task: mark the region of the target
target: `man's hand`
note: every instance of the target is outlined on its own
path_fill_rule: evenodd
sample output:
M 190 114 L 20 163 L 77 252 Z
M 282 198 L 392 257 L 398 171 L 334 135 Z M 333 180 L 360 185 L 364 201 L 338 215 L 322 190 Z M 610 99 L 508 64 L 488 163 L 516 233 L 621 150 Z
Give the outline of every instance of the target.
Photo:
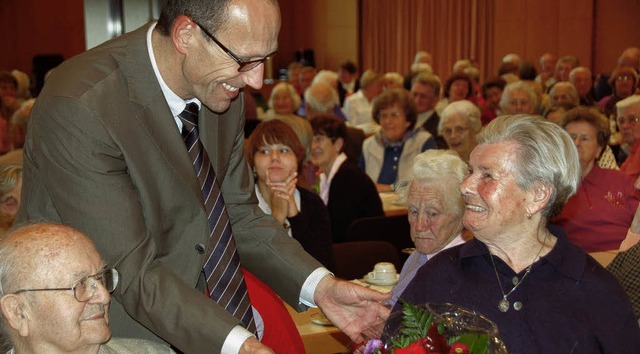
M 354 341 L 359 342 L 365 339 L 379 336 L 378 329 L 388 317 L 390 310 L 381 303 L 391 298 L 391 294 L 384 294 L 347 281 L 337 279 L 329 274 L 321 280 L 316 289 L 314 300 L 329 320 L 338 327 Z
M 240 349 L 239 354 L 273 354 L 274 352 L 270 349 L 261 343 L 254 337 L 249 337 L 243 344 Z

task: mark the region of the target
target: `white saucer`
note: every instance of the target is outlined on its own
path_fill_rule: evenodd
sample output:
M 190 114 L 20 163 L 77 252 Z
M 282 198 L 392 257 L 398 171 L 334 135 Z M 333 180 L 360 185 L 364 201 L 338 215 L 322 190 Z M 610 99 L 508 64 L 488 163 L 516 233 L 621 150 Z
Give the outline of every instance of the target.
M 364 281 L 372 285 L 383 286 L 391 286 L 397 284 L 397 283 L 399 279 L 399 274 L 396 274 L 396 276 L 394 280 L 384 280 L 374 279 L 373 274 L 373 272 L 371 272 L 366 275 L 363 278 Z

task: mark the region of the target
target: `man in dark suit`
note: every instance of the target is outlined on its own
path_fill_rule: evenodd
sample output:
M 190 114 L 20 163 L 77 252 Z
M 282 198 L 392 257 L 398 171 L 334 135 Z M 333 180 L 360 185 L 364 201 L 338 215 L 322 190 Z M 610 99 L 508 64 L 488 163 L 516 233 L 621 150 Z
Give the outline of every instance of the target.
M 18 220 L 47 219 L 69 225 L 90 236 L 105 259 L 122 274 L 121 285 L 114 293 L 110 316 L 113 335 L 164 340 L 185 353 L 221 352 L 226 353 L 270 352 L 223 307 L 203 294 L 213 279 L 203 277 L 203 266 L 216 257 L 206 257 L 212 229 L 208 215 L 228 215 L 241 265 L 273 288 L 287 302 L 300 310 L 316 303 L 332 321 L 356 340 L 364 329 L 389 313 L 381 304 L 388 296 L 334 278 L 300 247 L 271 216 L 264 215 L 257 206 L 252 176 L 243 154 L 243 86 L 262 87 L 264 61 L 276 51 L 281 14 L 274 0 L 169 0 L 157 24 L 148 25 L 67 61 L 52 73 L 33 110 L 25 147 L 23 203 Z M 193 133 L 183 120 L 187 105 L 199 112 L 187 112 L 196 118 L 200 141 L 215 174 L 228 213 L 207 212 L 200 183 L 180 132 Z
M 440 118 L 435 110 L 435 106 L 439 99 L 442 86 L 438 77 L 428 72 L 424 72 L 417 75 L 413 78 L 410 91 L 416 105 L 416 109 L 418 114 L 417 121 L 414 129 L 423 129 L 431 134 L 435 137 L 437 145 L 439 149 L 448 149 L 447 145 L 443 138 L 438 133 L 438 127 Z

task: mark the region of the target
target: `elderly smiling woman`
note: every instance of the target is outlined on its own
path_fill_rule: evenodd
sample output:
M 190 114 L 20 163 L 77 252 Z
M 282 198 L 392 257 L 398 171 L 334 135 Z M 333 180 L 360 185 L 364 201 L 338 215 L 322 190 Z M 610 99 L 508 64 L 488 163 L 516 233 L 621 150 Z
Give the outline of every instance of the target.
M 547 228 L 547 221 L 559 213 L 567 200 L 577 189 L 581 172 L 576 150 L 570 137 L 561 127 L 538 116 L 519 115 L 498 117 L 484 128 L 477 137 L 479 145 L 472 152 L 469 164 L 469 173 L 459 187 L 466 205 L 462 223 L 476 237 L 465 244 L 443 251 L 418 270 L 413 280 L 400 297 L 414 303 L 454 303 L 482 314 L 497 324 L 501 337 L 510 353 L 595 353 L 640 352 L 640 331 L 627 297 L 617 281 L 592 258 L 570 242 L 561 231 Z
M 392 291 L 394 295 L 390 301 L 391 306 L 396 303 L 398 297 L 410 282 L 419 268 L 441 251 L 463 243 L 464 241 L 462 234 L 463 229 L 462 218 L 464 211 L 464 202 L 458 190 L 459 185 L 465 176 L 467 169 L 467 165 L 455 152 L 448 150 L 428 150 L 418 155 L 414 158 L 413 172 L 414 178 L 411 182 L 407 199 L 410 234 L 416 250 L 409 256 L 402 269 L 398 283 Z

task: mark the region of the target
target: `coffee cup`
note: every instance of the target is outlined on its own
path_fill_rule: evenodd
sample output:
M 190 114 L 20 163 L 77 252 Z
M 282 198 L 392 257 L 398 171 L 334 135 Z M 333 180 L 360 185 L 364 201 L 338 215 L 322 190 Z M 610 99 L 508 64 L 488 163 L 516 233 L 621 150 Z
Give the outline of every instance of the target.
M 378 262 L 374 267 L 372 274 L 372 278 L 376 280 L 383 281 L 392 281 L 396 280 L 397 274 L 396 268 L 393 263 L 387 262 Z

